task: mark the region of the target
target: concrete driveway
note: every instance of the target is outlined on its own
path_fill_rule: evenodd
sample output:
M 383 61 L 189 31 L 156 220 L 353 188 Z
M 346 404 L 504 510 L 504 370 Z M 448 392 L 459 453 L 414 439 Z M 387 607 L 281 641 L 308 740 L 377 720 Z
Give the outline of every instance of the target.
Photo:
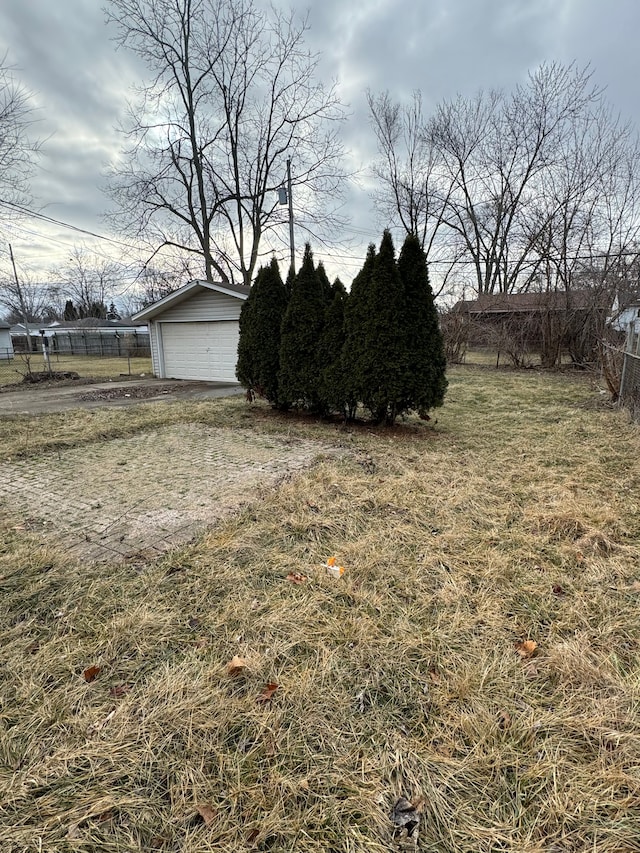
M 31 386 L 0 393 L 0 415 L 35 414 L 68 410 L 74 408 L 95 408 L 103 406 L 124 406 L 149 402 L 207 399 L 244 393 L 240 385 L 233 384 L 162 379 L 136 379 L 87 384 L 75 384 L 51 387 Z

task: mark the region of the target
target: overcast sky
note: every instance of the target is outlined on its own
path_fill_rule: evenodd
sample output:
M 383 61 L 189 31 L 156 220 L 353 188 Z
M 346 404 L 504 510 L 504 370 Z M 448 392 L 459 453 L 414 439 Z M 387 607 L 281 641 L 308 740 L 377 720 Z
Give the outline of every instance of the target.
M 361 188 L 351 190 L 349 208 L 355 245 L 353 257 L 342 248 L 331 253 L 316 250 L 316 260 L 323 259 L 331 276 L 338 274 L 349 284 L 363 258 L 368 241 L 378 241 L 384 223 L 377 222 L 366 189 L 366 170 L 375 152 L 367 117 L 365 90 L 388 91 L 396 98 L 408 97 L 415 88 L 422 91 L 427 112 L 435 103 L 460 93 L 470 97 L 481 87 L 511 88 L 543 61 L 592 65 L 595 82 L 605 87 L 608 100 L 622 115 L 640 126 L 638 33 L 640 29 L 640 3 L 636 0 L 350 0 L 295 0 L 290 5 L 310 18 L 309 47 L 323 52 L 323 73 L 339 80 L 342 99 L 352 112 L 344 134 L 355 168 L 365 169 Z M 132 58 L 112 43 L 99 0 L 0 0 L 0 53 L 6 52 L 17 79 L 33 93 L 38 110 L 38 134 L 47 138 L 32 188 L 37 207 L 50 216 L 81 228 L 107 235 L 111 232 L 101 218 L 108 204 L 102 190 L 105 166 L 122 142 L 115 130 L 131 85 L 141 72 Z M 10 233 L 0 234 L 0 260 L 5 261 L 7 236 L 22 267 L 42 271 L 67 258 L 70 248 L 90 238 L 31 219 L 11 227 Z M 120 255 L 115 244 L 97 241 L 102 253 Z

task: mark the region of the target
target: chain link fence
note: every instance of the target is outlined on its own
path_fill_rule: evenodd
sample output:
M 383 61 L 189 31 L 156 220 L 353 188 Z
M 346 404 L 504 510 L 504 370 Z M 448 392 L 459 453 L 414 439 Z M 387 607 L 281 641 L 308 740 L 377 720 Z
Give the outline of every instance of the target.
M 0 348 L 0 382 L 2 386 L 59 379 L 87 378 L 108 379 L 131 375 L 152 375 L 149 335 L 144 333 L 132 333 L 118 336 L 91 331 L 84 333 L 59 333 L 46 337 L 31 336 L 31 350 L 26 337 L 13 337 L 11 347 Z
M 631 413 L 635 420 L 640 420 L 640 329 L 637 324 L 631 324 L 628 329 L 620 383 L 620 401 Z

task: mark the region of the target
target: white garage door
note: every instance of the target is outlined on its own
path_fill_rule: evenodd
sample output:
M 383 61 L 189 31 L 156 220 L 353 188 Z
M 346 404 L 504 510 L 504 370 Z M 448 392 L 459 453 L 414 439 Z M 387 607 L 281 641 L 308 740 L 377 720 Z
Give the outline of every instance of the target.
M 169 378 L 232 382 L 236 382 L 235 370 L 237 361 L 239 326 L 237 321 L 213 321 L 209 322 L 162 322 L 162 337 L 164 356 L 165 376 Z

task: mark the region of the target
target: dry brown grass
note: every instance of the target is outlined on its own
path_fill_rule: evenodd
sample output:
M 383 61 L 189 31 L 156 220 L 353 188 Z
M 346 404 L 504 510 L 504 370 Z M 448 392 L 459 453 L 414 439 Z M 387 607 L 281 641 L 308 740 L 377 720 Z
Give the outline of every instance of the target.
M 258 495 L 247 509 L 197 542 L 149 566 L 80 567 L 25 536 L 5 509 L 1 551 L 0 849 L 11 853 L 71 851 L 289 851 L 297 853 L 376 853 L 415 847 L 393 838 L 392 806 L 405 795 L 422 813 L 416 849 L 439 852 L 638 851 L 640 812 L 639 641 L 640 435 L 623 414 L 587 405 L 596 392 L 586 383 L 530 372 L 523 374 L 460 367 L 451 373 L 448 401 L 434 430 L 416 421 L 383 432 L 274 417 L 263 408 L 226 400 L 180 408 L 182 420 L 225 417 L 253 420 L 253 426 L 340 441 L 352 451 Z M 103 435 L 119 434 L 129 413 L 101 414 Z M 337 581 L 321 565 L 335 554 L 347 572 Z M 246 659 L 246 669 L 232 678 L 224 666 L 236 654 Z M 134 428 L 145 429 L 161 411 L 145 406 Z M 533 657 L 518 653 L 518 644 L 529 638 L 538 644 Z M 269 682 L 280 685 L 269 702 L 255 701 Z M 99 436 L 93 429 L 76 434 L 89 447 Z M 308 577 L 300 586 L 285 580 L 291 571 Z M 91 684 L 82 675 L 90 666 L 102 667 Z
M 61 354 L 57 355 L 53 354 L 50 360 L 51 371 L 58 372 L 74 371 L 82 378 L 109 379 L 118 379 L 122 374 L 138 376 L 143 375 L 152 376 L 152 367 L 151 358 L 133 357 L 129 359 L 125 356 L 117 357 L 86 356 Z M 29 356 L 29 365 L 25 356 L 18 354 L 9 362 L 0 362 L 0 386 L 20 383 L 22 379 L 29 371 L 29 367 L 34 372 L 46 371 L 47 367 L 42 355 L 37 353 Z

